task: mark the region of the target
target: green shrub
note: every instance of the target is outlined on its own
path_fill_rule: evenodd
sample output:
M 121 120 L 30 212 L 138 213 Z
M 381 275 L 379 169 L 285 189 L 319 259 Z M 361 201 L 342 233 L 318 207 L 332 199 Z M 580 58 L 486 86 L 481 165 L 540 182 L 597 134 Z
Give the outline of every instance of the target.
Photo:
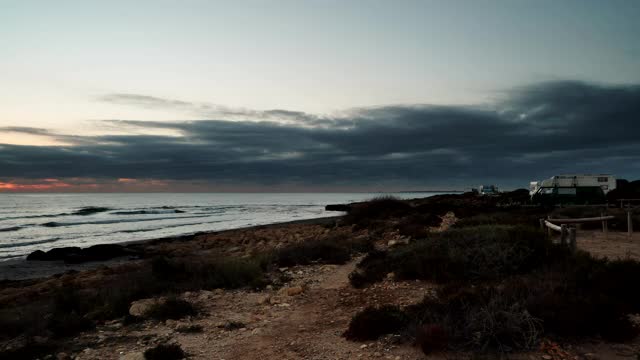
M 362 203 L 352 204 L 348 214 L 344 217 L 344 221 L 349 224 L 355 224 L 359 228 L 372 228 L 371 224 L 380 219 L 386 219 L 405 216 L 413 212 L 413 207 L 407 202 L 391 196 L 381 196 Z
M 488 212 L 477 214 L 472 216 L 459 219 L 451 226 L 455 228 L 460 228 L 485 225 L 519 225 L 536 227 L 539 226 L 539 219 L 547 217 L 547 213 L 538 209 L 513 209 L 509 211 Z
M 329 238 L 317 241 L 307 241 L 296 244 L 290 245 L 275 252 L 273 258 L 274 262 L 279 266 L 286 267 L 297 265 L 306 265 L 314 262 L 328 264 L 343 264 L 350 260 L 352 254 L 356 253 L 365 252 L 373 248 L 372 243 L 366 239 L 357 241 L 340 238 Z
M 173 319 L 174 320 L 180 319 L 184 317 L 196 315 L 197 311 L 190 302 L 172 296 L 168 298 L 163 302 L 158 302 L 149 309 L 149 316 L 154 319 L 161 320 Z
M 287 267 L 297 265 L 306 265 L 314 262 L 318 262 L 332 264 L 345 264 L 351 257 L 351 253 L 347 247 L 335 242 L 325 241 L 312 241 L 289 246 L 278 251 L 275 256 L 275 262 L 280 266 Z
M 543 320 L 547 331 L 564 336 L 590 336 L 599 335 L 610 341 L 623 341 L 630 340 L 638 334 L 638 328 L 634 327 L 627 315 L 640 312 L 640 289 L 633 285 L 640 276 L 640 263 L 630 260 L 618 260 L 596 259 L 587 253 L 579 252 L 577 254 L 557 263 L 551 268 L 525 278 L 526 284 L 525 288 L 529 288 L 527 306 L 530 312 Z
M 421 349 L 426 356 L 433 352 L 444 350 L 448 347 L 449 337 L 446 330 L 441 325 L 435 324 L 424 324 L 416 327 L 416 343 Z
M 396 306 L 386 305 L 378 308 L 369 307 L 358 313 L 352 319 L 348 328 L 343 335 L 347 340 L 358 341 L 374 340 L 383 335 L 395 333 L 406 327 L 408 323 L 408 319 L 406 314 Z
M 449 230 L 412 243 L 407 246 L 392 249 L 386 254 L 374 253 L 369 255 L 359 264 L 357 269 L 350 277 L 352 285 L 359 287 L 382 279 L 388 273 L 393 271 L 398 279 L 415 279 L 432 280 L 437 282 L 483 280 L 497 279 L 504 276 L 528 272 L 545 264 L 559 250 L 537 228 L 521 226 L 497 226 L 486 225 Z
M 178 344 L 160 344 L 156 346 L 145 351 L 144 354 L 145 359 L 150 360 L 179 360 L 184 358 L 187 356 Z
M 429 227 L 438 226 L 442 221 L 439 216 L 432 214 L 413 214 L 402 219 L 396 226 L 400 235 L 408 236 L 414 239 L 426 238 L 429 234 Z
M 260 287 L 266 285 L 265 275 L 262 262 L 258 259 L 199 259 L 195 260 L 169 259 L 160 258 L 153 261 L 152 272 L 156 282 L 165 285 L 166 290 L 175 289 L 183 291 L 202 289 L 226 288 L 231 289 L 245 287 Z
M 29 340 L 20 346 L 14 347 L 8 347 L 1 351 L 0 352 L 0 358 L 4 359 L 19 360 L 23 360 L 44 359 L 47 355 L 56 353 L 59 347 L 59 344 L 49 341 L 44 343 L 40 342 L 36 342 L 32 340 Z
M 388 252 L 375 250 L 368 253 L 366 257 L 361 260 L 358 264 L 356 270 L 349 274 L 349 279 L 352 286 L 356 288 L 361 288 L 384 279 L 387 274 L 395 269 L 388 255 Z
M 408 307 L 406 311 L 409 317 L 419 325 L 439 326 L 450 345 L 455 348 L 485 351 L 492 349 L 502 351 L 509 351 L 513 349 L 528 349 L 534 347 L 542 333 L 541 322 L 529 314 L 520 298 L 511 296 L 498 288 L 489 286 L 463 287 L 454 286 L 442 289 L 436 298 L 426 297 L 421 303 Z

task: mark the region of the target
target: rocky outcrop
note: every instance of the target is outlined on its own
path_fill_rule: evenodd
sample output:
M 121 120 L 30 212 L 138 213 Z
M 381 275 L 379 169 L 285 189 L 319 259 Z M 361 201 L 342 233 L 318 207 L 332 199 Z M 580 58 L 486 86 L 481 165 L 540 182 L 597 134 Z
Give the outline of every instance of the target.
M 325 210 L 328 211 L 335 211 L 346 212 L 350 211 L 351 207 L 349 204 L 330 204 L 325 206 Z
M 63 261 L 70 264 L 75 264 L 94 261 L 104 261 L 123 256 L 139 255 L 138 251 L 116 244 L 99 244 L 84 249 L 77 247 L 71 247 L 55 248 L 46 252 L 39 250 L 33 252 L 27 256 L 27 260 L 32 261 Z
M 46 252 L 39 250 L 33 252 L 27 256 L 27 260 L 46 261 L 50 261 L 63 260 L 70 256 L 79 255 L 82 251 L 82 249 L 78 247 L 64 247 L 60 248 L 55 248 L 50 250 Z

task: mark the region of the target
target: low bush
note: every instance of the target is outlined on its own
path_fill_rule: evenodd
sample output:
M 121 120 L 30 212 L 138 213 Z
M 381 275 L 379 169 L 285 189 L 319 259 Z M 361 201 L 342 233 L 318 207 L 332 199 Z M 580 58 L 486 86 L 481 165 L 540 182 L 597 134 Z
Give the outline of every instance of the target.
M 17 336 L 23 334 L 27 337 L 44 334 L 47 330 L 47 316 L 50 316 L 52 309 L 51 303 L 38 302 L 19 306 L 3 308 L 0 309 L 0 339 L 9 339 Z
M 537 228 L 521 226 L 494 226 L 487 225 L 449 230 L 392 250 L 387 253 L 371 253 L 359 264 L 357 269 L 350 277 L 353 286 L 358 287 L 383 279 L 387 273 L 393 272 L 398 279 L 415 279 L 432 280 L 438 282 L 480 280 L 491 280 L 504 276 L 528 272 L 545 264 L 553 253 L 560 251 Z
M 405 328 L 408 323 L 408 317 L 399 307 L 387 305 L 377 308 L 373 307 L 369 307 L 358 313 L 352 319 L 348 328 L 343 335 L 347 340 L 358 341 L 374 340 L 383 335 L 395 333 Z
M 106 281 L 97 288 L 75 289 L 67 287 L 56 291 L 50 300 L 30 303 L 0 310 L 0 338 L 12 338 L 21 334 L 30 335 L 50 334 L 55 337 L 70 336 L 93 327 L 95 321 L 108 320 L 127 316 L 131 302 L 139 299 L 180 292 L 204 289 L 254 287 L 264 286 L 267 282 L 261 259 L 210 259 L 195 261 L 175 259 L 158 258 L 143 264 L 134 271 L 118 275 Z M 169 308 L 159 309 L 158 318 L 171 317 L 194 314 L 193 309 L 180 302 L 173 302 Z
M 178 344 L 160 344 L 156 346 L 145 351 L 144 354 L 145 359 L 150 360 L 178 360 L 182 359 L 186 357 L 185 353 Z
M 361 288 L 377 282 L 383 280 L 388 273 L 393 271 L 394 267 L 387 252 L 374 250 L 368 253 L 358 264 L 356 270 L 349 274 L 349 279 L 352 286 L 356 288 Z
M 632 285 L 640 276 L 640 263 L 630 260 L 618 260 L 596 259 L 586 253 L 580 252 L 551 268 L 523 279 L 527 283 L 523 287 L 528 288 L 527 306 L 530 312 L 543 320 L 547 331 L 562 336 L 590 336 L 599 335 L 610 341 L 623 341 L 630 340 L 638 334 L 638 328 L 634 327 L 627 315 L 640 312 L 640 289 Z
M 449 337 L 446 330 L 441 325 L 435 324 L 424 324 L 416 327 L 416 343 L 421 349 L 426 356 L 433 352 L 444 350 L 448 347 Z
M 259 259 L 221 259 L 199 260 L 188 260 L 159 258 L 152 261 L 152 274 L 156 281 L 167 285 L 167 289 L 177 289 L 183 291 L 202 289 L 226 288 L 231 289 L 245 287 L 263 287 L 266 283 L 263 265 Z
M 418 325 L 417 341 L 426 352 L 435 350 L 438 346 L 442 347 L 445 340 L 452 348 L 478 350 L 483 351 L 491 349 L 502 351 L 509 351 L 513 349 L 526 349 L 534 347 L 542 333 L 541 321 L 529 314 L 521 300 L 513 297 L 496 287 L 463 287 L 453 286 L 440 291 L 437 298 L 426 297 L 421 303 L 408 307 L 406 312 L 413 322 Z
M 79 313 L 74 311 L 70 312 L 54 312 L 48 320 L 47 328 L 52 334 L 56 338 L 72 336 L 81 332 L 91 329 L 95 326 L 93 322 Z
M 543 334 L 567 337 L 600 336 L 606 340 L 618 342 L 632 340 L 640 331 L 631 321 L 627 315 L 640 312 L 640 291 L 631 285 L 640 275 L 640 263 L 629 260 L 616 260 L 596 259 L 586 253 L 579 252 L 530 274 L 512 277 L 498 284 L 472 285 L 467 283 L 446 285 L 439 290 L 436 297 L 427 297 L 420 303 L 409 307 L 404 311 L 418 329 L 416 336 L 418 344 L 427 344 L 426 349 L 433 349 L 431 342 L 442 344 L 442 334 L 434 331 L 429 338 L 425 333 L 424 326 L 443 328 L 448 342 L 451 347 L 478 350 L 496 349 L 502 351 L 532 348 Z
M 351 253 L 348 247 L 342 245 L 336 242 L 328 241 L 309 241 L 286 247 L 276 252 L 275 259 L 275 263 L 280 266 L 287 267 L 297 265 L 305 265 L 316 262 L 331 264 L 345 264 L 351 257 Z
M 376 221 L 378 219 L 386 219 L 405 216 L 413 212 L 413 207 L 407 202 L 391 196 L 381 196 L 362 203 L 353 204 L 345 217 L 344 221 L 349 224 L 354 224 L 361 228 L 372 228 L 371 226 L 372 221 Z
M 539 210 L 540 209 L 528 209 L 520 210 L 514 209 L 509 211 L 505 211 L 482 213 L 468 217 L 458 219 L 452 227 L 456 228 L 460 228 L 485 225 L 519 225 L 536 227 L 539 226 L 539 219 L 547 216 L 547 213 Z
M 59 347 L 59 344 L 50 341 L 45 343 L 29 340 L 19 346 L 6 348 L 2 351 L 0 351 L 0 358 L 5 359 L 18 360 L 22 360 L 45 359 L 47 355 L 56 353 Z
M 287 267 L 297 265 L 306 265 L 314 262 L 328 264 L 343 264 L 350 260 L 353 253 L 366 252 L 373 248 L 372 243 L 366 239 L 357 241 L 340 238 L 329 238 L 317 241 L 307 241 L 286 247 L 275 252 L 273 257 L 274 261 L 278 266 Z
M 176 320 L 184 317 L 197 315 L 197 311 L 190 302 L 171 296 L 163 302 L 158 302 L 150 308 L 148 313 L 150 317 L 159 320 L 163 320 L 171 319 Z
M 429 234 L 429 227 L 439 226 L 442 221 L 439 216 L 432 214 L 414 214 L 401 219 L 396 226 L 400 235 L 407 236 L 415 239 L 426 238 Z

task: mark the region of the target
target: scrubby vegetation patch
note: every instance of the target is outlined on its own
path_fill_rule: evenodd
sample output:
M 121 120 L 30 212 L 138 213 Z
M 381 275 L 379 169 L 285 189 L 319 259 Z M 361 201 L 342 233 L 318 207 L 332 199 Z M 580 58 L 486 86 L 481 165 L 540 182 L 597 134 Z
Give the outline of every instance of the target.
M 402 311 L 399 307 L 387 305 L 378 308 L 374 307 L 369 307 L 358 313 L 353 317 L 349 325 L 343 336 L 349 340 L 359 341 L 374 340 L 383 335 L 395 333 L 406 327 L 409 320 L 406 313 Z
M 358 269 L 349 277 L 354 287 L 360 287 L 383 279 L 387 273 L 393 272 L 398 279 L 416 279 L 431 280 L 442 283 L 452 281 L 489 280 L 509 275 L 526 272 L 541 266 L 547 261 L 550 254 L 557 251 L 541 231 L 534 227 L 502 225 L 484 225 L 450 230 L 437 234 L 432 234 L 427 238 L 387 252 L 372 252 L 358 265 Z

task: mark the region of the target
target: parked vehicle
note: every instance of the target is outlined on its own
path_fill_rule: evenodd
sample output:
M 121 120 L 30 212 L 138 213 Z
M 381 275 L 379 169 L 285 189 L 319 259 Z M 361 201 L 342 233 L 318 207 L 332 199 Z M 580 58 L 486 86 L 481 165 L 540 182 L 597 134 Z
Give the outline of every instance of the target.
M 481 185 L 478 189 L 478 193 L 481 195 L 495 195 L 499 194 L 499 190 L 497 186 L 495 185 Z
M 570 174 L 568 175 L 557 175 L 545 180 L 530 183 L 530 194 L 533 203 L 544 204 L 601 204 L 606 202 L 606 193 L 616 188 L 616 177 L 609 174 Z

